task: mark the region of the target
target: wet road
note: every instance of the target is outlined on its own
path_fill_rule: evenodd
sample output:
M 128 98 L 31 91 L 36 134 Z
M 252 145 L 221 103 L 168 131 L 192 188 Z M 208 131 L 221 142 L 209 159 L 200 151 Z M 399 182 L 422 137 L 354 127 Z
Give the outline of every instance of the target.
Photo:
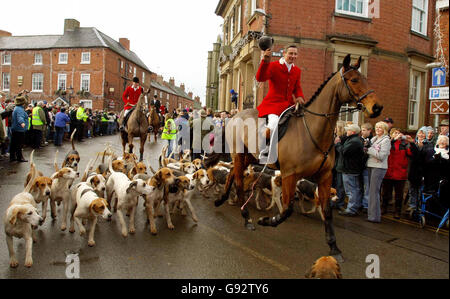
M 324 227 L 318 214 L 308 217 L 300 215 L 297 207 L 293 215 L 284 223 L 276 228 L 258 226 L 256 231 L 245 230 L 238 207 L 225 204 L 217 209 L 211 200 L 198 196 L 191 200 L 199 218 L 198 225 L 189 217 L 176 214 L 171 218 L 176 230 L 168 230 L 164 217 L 157 220 L 158 235 L 151 235 L 147 224 L 142 201 L 140 201 L 136 217 L 136 234 L 123 239 L 116 214 L 110 223 L 100 219 L 95 233 L 96 247 L 87 247 L 87 237 L 79 235 L 77 226 L 74 234 L 60 231 L 60 218 L 53 222 L 49 215 L 46 221 L 38 230 L 38 242 L 33 245 L 33 266 L 29 269 L 24 267 L 25 241 L 15 239 L 16 254 L 20 263 L 17 269 L 9 269 L 9 257 L 4 234 L 3 221 L 0 236 L 0 278 L 66 278 L 66 256 L 75 253 L 80 257 L 80 278 L 262 278 L 303 278 L 305 273 L 316 259 L 329 253 L 325 239 Z M 416 224 L 384 217 L 381 224 L 365 222 L 363 216 L 348 218 L 340 216 L 334 210 L 334 220 L 337 243 L 346 261 L 340 266 L 344 278 L 366 278 L 366 269 L 371 262 L 366 262 L 367 255 L 376 254 L 380 258 L 380 278 L 449 278 L 449 242 L 447 229 L 437 235 L 431 228 L 420 229 Z M 28 163 L 19 164 L 0 161 L 0 209 L 2 217 L 12 197 L 23 190 L 25 176 L 29 169 Z M 120 138 L 116 135 L 89 139 L 76 146 L 82 156 L 80 170 L 84 170 L 89 158 L 94 158 L 110 141 L 117 154 L 121 153 Z M 49 177 L 53 172 L 53 161 L 56 148 L 52 145 L 35 152 L 35 161 L 40 171 Z M 145 157 L 156 168 L 162 142 L 146 144 Z M 59 164 L 71 146 L 66 142 L 60 150 Z M 250 208 L 253 220 L 269 213 Z M 24 155 L 28 158 L 30 150 L 25 148 Z

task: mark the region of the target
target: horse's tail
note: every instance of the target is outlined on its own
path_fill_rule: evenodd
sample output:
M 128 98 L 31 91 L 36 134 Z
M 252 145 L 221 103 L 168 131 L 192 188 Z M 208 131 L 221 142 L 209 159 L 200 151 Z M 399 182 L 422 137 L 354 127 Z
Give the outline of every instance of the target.
M 215 204 L 216 207 L 218 207 L 224 203 L 229 197 L 229 196 L 234 180 L 235 173 L 234 172 L 234 168 L 232 168 L 229 173 L 227 179 L 226 184 L 224 189 L 225 193 L 222 195 L 220 199 L 215 200 L 214 204 Z
M 203 162 L 206 169 L 207 169 L 216 165 L 221 161 L 225 162 L 229 162 L 233 159 L 231 159 L 231 155 L 228 153 L 212 153 L 205 157 Z

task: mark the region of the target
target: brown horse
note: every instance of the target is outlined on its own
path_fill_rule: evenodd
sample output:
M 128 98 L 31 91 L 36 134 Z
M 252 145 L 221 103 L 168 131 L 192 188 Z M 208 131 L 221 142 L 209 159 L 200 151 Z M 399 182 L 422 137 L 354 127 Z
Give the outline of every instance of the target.
M 319 199 L 325 225 L 326 239 L 331 251 L 330 255 L 336 256 L 339 260 L 343 260 L 341 253 L 337 246 L 332 221 L 332 212 L 328 201 L 332 179 L 332 170 L 335 158 L 334 149 L 334 131 L 341 106 L 345 103 L 355 103 L 364 110 L 366 115 L 372 118 L 379 116 L 383 108 L 374 92 L 368 88 L 367 80 L 358 70 L 361 60 L 361 56 L 355 66 L 350 65 L 350 55 L 346 55 L 342 69 L 333 75 L 323 84 L 312 98 L 296 115 L 291 117 L 285 136 L 278 142 L 278 159 L 279 167 L 274 164 L 268 166 L 280 169 L 282 177 L 282 190 L 283 212 L 273 217 L 264 217 L 259 219 L 258 224 L 265 226 L 278 226 L 292 214 L 295 189 L 297 181 L 302 178 L 310 178 L 316 181 L 319 187 Z M 224 195 L 215 201 L 215 205 L 219 206 L 227 200 L 234 180 L 240 207 L 244 204 L 243 177 L 243 172 L 249 164 L 258 163 L 259 150 L 253 151 L 249 148 L 250 132 L 258 138 L 258 130 L 251 132 L 249 128 L 241 125 L 250 118 L 256 123 L 259 112 L 255 109 L 248 109 L 237 114 L 226 126 L 225 135 L 235 167 L 228 177 Z M 246 206 L 241 209 L 241 213 L 245 220 L 245 226 L 251 230 L 255 229 Z M 237 147 L 239 142 L 244 145 L 244 151 L 239 151 Z
M 129 149 L 129 153 L 133 153 L 133 137 L 140 137 L 140 161 L 143 161 L 144 144 L 147 138 L 147 134 L 149 125 L 148 120 L 146 116 L 148 109 L 147 95 L 150 90 L 145 93 L 141 94 L 137 103 L 134 110 L 132 111 L 127 123 L 127 127 L 125 131 L 121 132 L 121 135 L 123 150 L 124 153 L 128 142 Z
M 148 121 L 153 130 L 154 136 L 154 141 L 156 144 L 157 140 L 157 136 L 159 132 L 160 126 L 161 124 L 159 116 L 154 105 L 152 103 L 148 119 Z M 149 141 L 150 143 L 151 135 L 151 134 L 149 134 Z

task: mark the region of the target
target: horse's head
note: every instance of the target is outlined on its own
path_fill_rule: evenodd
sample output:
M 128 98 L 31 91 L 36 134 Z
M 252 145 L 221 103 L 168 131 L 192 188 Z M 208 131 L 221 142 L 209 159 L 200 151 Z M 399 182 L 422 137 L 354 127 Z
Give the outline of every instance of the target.
M 138 101 L 137 105 L 139 110 L 145 114 L 149 113 L 148 112 L 148 94 L 150 93 L 150 89 L 149 89 L 145 92 L 141 93 L 141 94 Z
M 351 59 L 349 53 L 343 61 L 343 65 L 340 71 L 340 75 L 344 83 L 344 87 L 340 99 L 344 103 L 348 103 L 352 102 L 358 105 L 363 105 L 365 115 L 371 118 L 379 117 L 383 108 L 382 104 L 373 90 L 369 88 L 367 80 L 358 70 L 361 62 L 361 56 L 355 65 L 350 64 Z

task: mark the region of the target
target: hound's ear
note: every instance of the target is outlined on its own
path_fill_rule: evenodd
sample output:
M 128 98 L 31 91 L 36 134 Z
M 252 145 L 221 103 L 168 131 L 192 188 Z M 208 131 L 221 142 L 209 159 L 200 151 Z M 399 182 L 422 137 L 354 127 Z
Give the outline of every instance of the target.
M 9 219 L 10 224 L 15 225 L 15 224 L 17 220 L 18 214 L 20 213 L 20 209 L 17 207 L 13 209 L 10 220 Z
M 198 179 L 198 171 L 194 173 L 193 176 L 194 179 Z
M 361 62 L 362 58 L 361 56 L 360 56 L 357 62 L 354 66 L 354 68 L 359 69 L 360 67 Z
M 137 183 L 139 182 L 135 181 L 132 181 L 128 188 L 127 188 L 126 192 L 128 193 L 132 189 L 137 187 Z
M 350 67 L 351 58 L 350 54 L 346 54 L 348 55 L 344 58 L 343 65 L 343 70 L 344 72 L 348 70 Z

